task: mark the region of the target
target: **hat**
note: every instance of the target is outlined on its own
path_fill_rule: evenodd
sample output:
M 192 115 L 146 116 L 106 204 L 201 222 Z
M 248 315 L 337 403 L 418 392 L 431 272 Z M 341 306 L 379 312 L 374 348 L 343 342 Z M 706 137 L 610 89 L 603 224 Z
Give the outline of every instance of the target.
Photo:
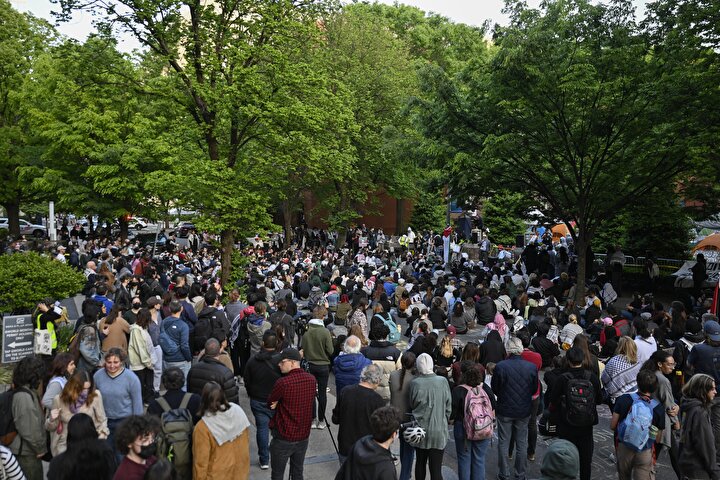
M 453 325 L 449 325 L 446 329 L 446 333 L 451 336 L 453 336 L 457 334 L 457 329 Z
M 706 335 L 709 339 L 716 342 L 720 342 L 720 324 L 717 322 L 712 320 L 705 322 L 703 329 Z
M 162 303 L 162 299 L 158 296 L 151 296 L 153 297 L 149 297 L 146 301 L 147 306 L 148 304 L 148 307 L 153 307 Z
M 611 326 L 613 325 L 613 321 L 612 318 L 608 317 L 606 317 L 602 319 L 602 323 L 606 326 Z
M 57 250 L 64 250 L 62 251 L 66 250 L 66 247 L 62 245 L 58 245 L 60 246 L 57 246 Z
M 301 361 L 302 357 L 297 349 L 293 348 L 285 348 L 281 353 L 280 357 L 280 361 L 286 360 Z
M 399 278 L 398 280 L 398 284 L 400 285 L 404 285 L 406 282 L 404 278 Z
M 580 464 L 579 453 L 574 444 L 566 440 L 557 440 L 550 445 L 544 456 L 541 467 L 541 471 L 543 478 L 549 478 L 561 480 L 577 478 Z

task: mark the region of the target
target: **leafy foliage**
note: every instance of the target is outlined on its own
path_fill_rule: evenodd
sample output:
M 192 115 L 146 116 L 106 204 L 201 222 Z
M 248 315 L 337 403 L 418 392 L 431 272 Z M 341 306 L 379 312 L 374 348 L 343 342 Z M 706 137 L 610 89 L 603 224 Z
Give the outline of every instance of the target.
M 517 235 L 523 235 L 526 229 L 524 218 L 526 218 L 529 206 L 525 196 L 523 194 L 506 191 L 501 191 L 488 198 L 483 205 L 483 218 L 484 226 L 489 229 L 489 237 L 493 243 L 509 246 L 515 244 Z
M 436 232 L 443 231 L 446 219 L 446 212 L 447 206 L 441 193 L 436 191 L 429 190 L 420 193 L 414 205 L 410 226 L 417 232 L 421 232 L 429 230 Z
M 12 312 L 23 309 L 31 309 L 41 300 L 47 298 L 60 299 L 75 295 L 81 290 L 85 282 L 83 274 L 62 263 L 35 253 L 0 255 L 0 309 Z

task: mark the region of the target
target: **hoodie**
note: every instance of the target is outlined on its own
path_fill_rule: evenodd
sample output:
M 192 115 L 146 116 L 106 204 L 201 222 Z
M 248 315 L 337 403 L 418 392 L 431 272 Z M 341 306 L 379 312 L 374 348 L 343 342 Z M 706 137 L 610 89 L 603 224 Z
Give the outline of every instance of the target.
M 333 371 L 335 376 L 336 388 L 336 396 L 339 396 L 343 388 L 347 386 L 359 383 L 361 373 L 364 367 L 371 364 L 372 361 L 360 353 L 354 353 L 352 354 L 342 354 L 335 358 L 333 365 Z
M 258 314 L 253 312 L 253 313 L 246 317 L 248 333 L 251 346 L 251 354 L 254 355 L 260 351 L 262 344 L 262 338 L 265 331 L 271 328 L 271 324 L 265 320 L 265 316 Z
M 580 464 L 579 453 L 575 445 L 566 440 L 555 440 L 549 447 L 543 458 L 541 469 L 541 480 L 573 480 L 578 477 Z
M 336 475 L 335 480 L 397 480 L 397 475 L 392 455 L 389 451 L 373 440 L 372 436 L 368 435 L 358 440 L 354 445 L 345 461 Z
M 712 426 L 710 420 L 710 411 L 708 407 L 703 406 L 700 400 L 693 398 L 687 398 L 682 401 L 680 412 L 681 416 L 682 432 L 679 449 L 679 466 L 684 476 L 690 478 L 720 480 L 720 471 L 716 462 L 716 449 Z

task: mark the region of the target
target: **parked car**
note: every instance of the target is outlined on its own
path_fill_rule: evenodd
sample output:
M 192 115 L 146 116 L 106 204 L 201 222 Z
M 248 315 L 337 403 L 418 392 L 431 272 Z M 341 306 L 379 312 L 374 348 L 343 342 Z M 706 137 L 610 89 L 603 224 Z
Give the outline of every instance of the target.
M 183 222 L 178 225 L 177 232 L 178 232 L 177 237 L 180 238 L 187 238 L 191 230 L 195 230 L 195 227 L 193 223 L 189 222 Z
M 156 253 L 165 251 L 167 246 L 168 238 L 164 232 L 160 232 L 157 236 L 157 242 L 155 242 L 156 237 L 156 233 L 139 233 L 134 237 L 134 241 L 139 242 L 140 246 L 148 249 L 152 249 L 153 243 L 155 243 L 155 251 Z
M 38 238 L 42 238 L 46 236 L 47 230 L 45 226 L 31 223 L 23 219 L 19 219 L 20 227 L 20 234 L 25 235 L 30 235 L 34 236 Z M 9 218 L 0 218 L 0 228 L 9 229 Z

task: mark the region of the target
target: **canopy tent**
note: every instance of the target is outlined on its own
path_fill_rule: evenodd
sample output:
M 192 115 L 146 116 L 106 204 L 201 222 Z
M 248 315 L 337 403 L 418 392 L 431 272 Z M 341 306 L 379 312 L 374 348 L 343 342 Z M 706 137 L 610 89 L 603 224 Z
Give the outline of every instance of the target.
M 693 249 L 693 253 L 699 250 L 720 250 L 720 233 L 716 233 L 706 237 L 697 244 Z

